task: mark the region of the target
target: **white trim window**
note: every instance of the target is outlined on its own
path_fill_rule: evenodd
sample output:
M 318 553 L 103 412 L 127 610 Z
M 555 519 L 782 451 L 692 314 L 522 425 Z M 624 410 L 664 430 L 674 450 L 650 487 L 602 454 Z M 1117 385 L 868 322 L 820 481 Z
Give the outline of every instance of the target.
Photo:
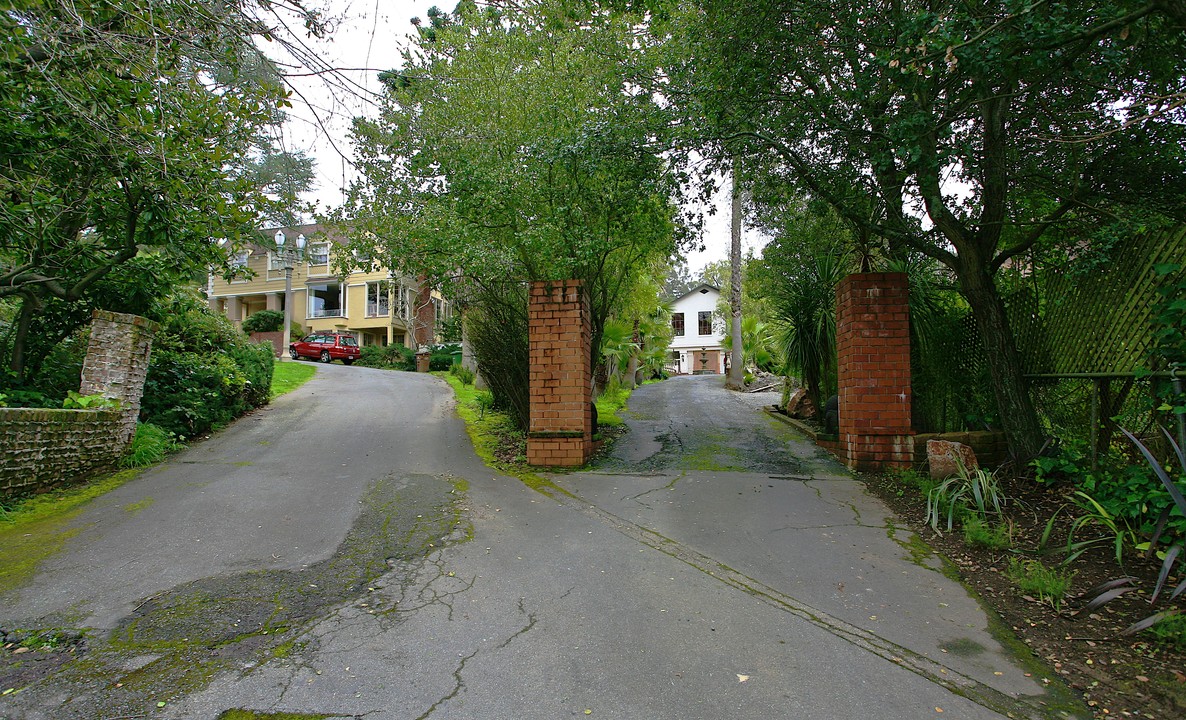
M 329 242 L 309 243 L 308 258 L 308 265 L 328 265 L 329 259 Z
M 268 255 L 268 268 L 269 272 L 284 271 L 284 262 L 283 258 L 279 253 L 269 252 Z
M 236 269 L 247 268 L 251 253 L 250 249 L 245 249 L 232 254 L 229 263 L 231 268 Z
M 345 289 L 342 283 L 336 282 L 326 282 L 324 283 L 312 283 L 307 286 L 308 304 L 308 318 L 344 317 L 345 299 Z
M 708 336 L 713 335 L 713 317 L 714 313 L 711 311 L 698 311 L 698 336 Z
M 390 315 L 390 283 L 386 281 L 376 281 L 366 283 L 366 317 L 385 317 Z

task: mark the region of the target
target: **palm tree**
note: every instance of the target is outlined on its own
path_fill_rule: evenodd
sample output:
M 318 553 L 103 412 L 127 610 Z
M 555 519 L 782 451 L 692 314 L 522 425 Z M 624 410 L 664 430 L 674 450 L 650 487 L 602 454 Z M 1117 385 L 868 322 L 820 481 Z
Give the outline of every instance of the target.
M 787 282 L 774 289 L 773 302 L 779 328 L 778 343 L 786 359 L 788 372 L 795 372 L 800 375 L 806 388 L 808 401 L 818 409 L 822 407 L 821 397 L 824 390 L 832 392 L 836 384 L 836 334 L 835 289 L 848 270 L 848 263 L 844 257 L 832 252 L 818 254 L 802 266 L 802 271 L 789 278 Z

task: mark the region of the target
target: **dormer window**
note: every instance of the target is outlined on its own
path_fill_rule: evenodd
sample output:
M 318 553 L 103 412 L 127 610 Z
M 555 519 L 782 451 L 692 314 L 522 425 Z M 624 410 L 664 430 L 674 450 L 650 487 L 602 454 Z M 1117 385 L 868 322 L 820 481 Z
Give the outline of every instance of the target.
M 236 269 L 247 267 L 251 250 L 243 250 L 233 254 L 230 259 L 230 267 Z
M 322 242 L 309 244 L 308 261 L 310 265 L 327 265 L 329 253 L 329 242 Z

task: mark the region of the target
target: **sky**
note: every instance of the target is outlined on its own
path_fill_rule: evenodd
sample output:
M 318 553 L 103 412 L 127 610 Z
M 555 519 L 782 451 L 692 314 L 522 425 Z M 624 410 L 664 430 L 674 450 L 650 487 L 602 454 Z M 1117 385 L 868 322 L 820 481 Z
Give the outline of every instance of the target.
M 309 199 L 317 202 L 319 212 L 341 203 L 343 189 L 355 175 L 348 159 L 353 154 L 348 138 L 351 118 L 374 113 L 376 108 L 366 95 L 381 90 L 376 73 L 399 66 L 401 48 L 406 47 L 413 17 L 426 19 L 428 10 L 434 5 L 451 12 L 456 0 L 321 0 L 326 15 L 334 20 L 334 30 L 327 39 L 299 38 L 331 67 L 339 68 L 336 88 L 329 87 L 326 81 L 318 77 L 294 78 L 293 104 L 285 134 L 285 149 L 302 151 L 316 159 L 317 187 Z M 706 251 L 688 254 L 687 260 L 694 275 L 709 262 L 728 258 L 730 242 L 728 183 L 711 202 L 717 209 L 716 214 L 705 219 L 704 241 Z M 743 230 L 743 249 L 760 247 L 763 240 L 756 232 Z M 264 52 L 283 62 L 286 58 L 278 49 L 264 44 Z

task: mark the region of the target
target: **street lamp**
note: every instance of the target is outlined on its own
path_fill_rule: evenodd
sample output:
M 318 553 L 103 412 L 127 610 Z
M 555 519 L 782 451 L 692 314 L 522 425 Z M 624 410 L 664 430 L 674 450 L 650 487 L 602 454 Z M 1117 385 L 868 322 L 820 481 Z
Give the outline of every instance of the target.
M 292 306 L 292 273 L 295 263 L 304 250 L 307 241 L 302 233 L 298 235 L 295 242 L 295 247 L 290 246 L 286 247 L 286 238 L 283 230 L 278 229 L 274 237 L 277 249 L 285 271 L 284 321 L 282 351 L 287 353 L 291 340 Z

